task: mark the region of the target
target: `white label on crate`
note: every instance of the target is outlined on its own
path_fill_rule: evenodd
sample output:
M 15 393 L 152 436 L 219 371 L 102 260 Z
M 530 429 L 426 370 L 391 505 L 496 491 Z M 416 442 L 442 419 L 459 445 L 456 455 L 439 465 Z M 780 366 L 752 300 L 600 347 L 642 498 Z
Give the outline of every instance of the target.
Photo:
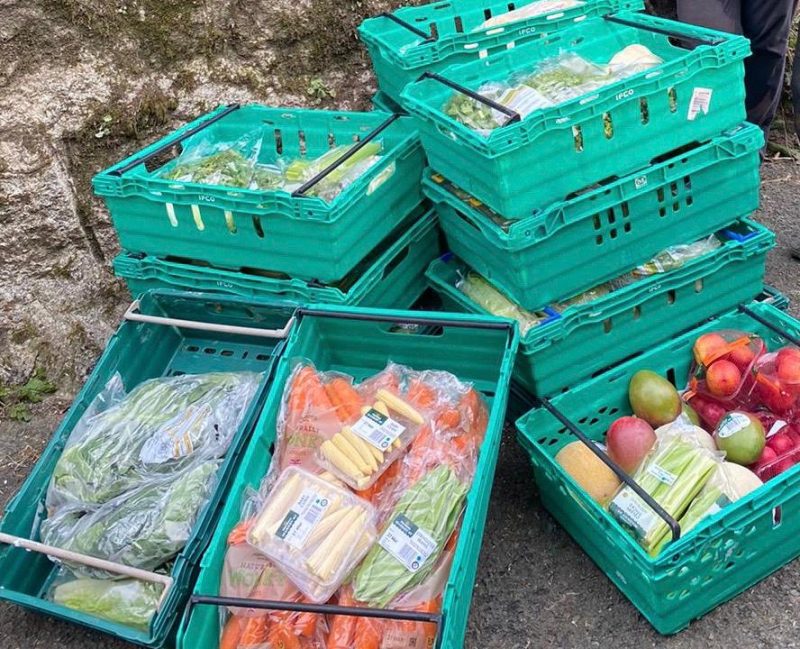
M 629 488 L 625 488 L 614 498 L 610 506 L 611 513 L 622 523 L 632 529 L 638 538 L 643 538 L 657 521 L 658 516 L 644 501 Z
M 329 500 L 312 489 L 308 488 L 303 490 L 300 496 L 287 513 L 275 534 L 297 550 L 303 547 L 310 534 L 323 517 L 330 504 Z
M 731 436 L 748 426 L 751 425 L 751 421 L 748 416 L 742 413 L 732 412 L 725 416 L 718 425 L 717 433 L 720 438 L 726 438 Z
M 641 189 L 647 186 L 648 182 L 648 176 L 639 176 L 634 179 L 634 186 L 636 190 Z
M 375 177 L 370 182 L 366 191 L 367 196 L 373 193 L 390 178 L 392 177 L 396 169 L 396 163 L 392 162 Z
M 656 464 L 652 463 L 647 467 L 647 472 L 661 482 L 669 486 L 673 485 L 677 479 L 677 476 Z
M 384 451 L 389 448 L 395 441 L 406 429 L 403 425 L 387 416 L 374 409 L 370 409 L 351 427 L 352 431 L 357 435 L 380 450 Z
M 699 113 L 708 114 L 711 98 L 713 93 L 712 89 L 696 87 L 693 91 L 688 110 L 687 118 L 689 121 L 693 121 Z
M 202 428 L 207 425 L 213 425 L 211 408 L 207 403 L 199 407 L 190 406 L 167 422 L 159 427 L 156 433 L 146 440 L 140 451 L 139 457 L 143 464 L 159 464 L 189 456 L 194 450 L 194 440 L 203 438 Z
M 399 514 L 392 522 L 379 540 L 379 545 L 382 547 L 408 570 L 415 574 L 435 551 L 437 547 L 435 540 L 427 533 L 421 529 L 403 514 Z

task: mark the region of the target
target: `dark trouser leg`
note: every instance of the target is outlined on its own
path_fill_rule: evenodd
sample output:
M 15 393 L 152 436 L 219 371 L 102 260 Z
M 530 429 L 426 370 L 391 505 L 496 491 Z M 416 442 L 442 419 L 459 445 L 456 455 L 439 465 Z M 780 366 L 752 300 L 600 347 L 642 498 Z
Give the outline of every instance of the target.
M 742 34 L 742 5 L 745 0 L 677 0 L 677 7 L 678 19 L 683 22 L 731 33 Z
M 783 77 L 788 40 L 795 0 L 742 0 L 742 25 L 744 35 L 751 40 L 752 55 L 745 61 L 745 74 L 748 120 L 761 126 L 766 134 L 778 107 L 783 86 Z

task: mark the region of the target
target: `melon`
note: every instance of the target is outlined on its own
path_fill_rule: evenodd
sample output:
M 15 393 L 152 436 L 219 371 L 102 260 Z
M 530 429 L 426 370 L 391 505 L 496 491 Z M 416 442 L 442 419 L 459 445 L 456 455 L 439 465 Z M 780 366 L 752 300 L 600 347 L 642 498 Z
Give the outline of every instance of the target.
M 601 504 L 607 503 L 620 487 L 621 482 L 614 472 L 581 441 L 575 441 L 563 447 L 555 457 L 556 461 L 592 499 Z

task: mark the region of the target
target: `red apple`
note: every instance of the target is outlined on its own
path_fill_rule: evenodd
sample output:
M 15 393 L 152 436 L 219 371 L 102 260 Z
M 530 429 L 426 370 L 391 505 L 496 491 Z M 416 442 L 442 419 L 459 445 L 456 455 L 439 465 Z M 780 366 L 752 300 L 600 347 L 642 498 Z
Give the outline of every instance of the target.
M 794 448 L 794 444 L 788 434 L 784 432 L 777 433 L 768 439 L 768 446 L 773 449 L 778 456 L 780 456 Z
M 715 360 L 708 368 L 706 374 L 706 384 L 710 392 L 714 395 L 720 397 L 729 397 L 736 393 L 742 378 L 741 370 L 732 362 L 727 360 Z
M 627 416 L 615 420 L 607 431 L 606 442 L 609 457 L 617 463 L 622 469 L 631 474 L 636 470 L 641 462 L 655 444 L 656 436 L 652 427 L 644 420 L 634 416 Z

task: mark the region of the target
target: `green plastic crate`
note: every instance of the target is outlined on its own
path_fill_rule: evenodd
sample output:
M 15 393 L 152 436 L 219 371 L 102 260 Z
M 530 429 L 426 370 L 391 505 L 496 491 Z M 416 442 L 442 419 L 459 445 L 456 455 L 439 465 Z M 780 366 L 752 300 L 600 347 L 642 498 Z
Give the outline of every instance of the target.
M 261 385 L 232 442 L 217 475 L 219 482 L 210 501 L 199 514 L 188 543 L 175 561 L 172 573 L 174 583 L 147 632 L 93 617 L 43 599 L 58 569 L 46 556 L 0 543 L 0 599 L 8 601 L 139 644 L 154 647 L 162 646 L 175 630 L 176 617 L 192 587 L 197 565 L 215 525 L 244 448 L 248 442 L 267 395 L 276 359 L 283 349 L 284 340 L 240 333 L 227 333 L 126 319 L 111 339 L 88 379 L 21 488 L 9 502 L 0 521 L 0 532 L 26 538 L 39 526 L 41 511 L 53 470 L 69 435 L 90 403 L 115 373 L 119 373 L 128 391 L 147 379 L 184 373 L 199 373 L 211 371 L 260 371 L 265 373 Z M 261 330 L 287 327 L 295 307 L 279 303 L 254 305 L 233 297 L 203 295 L 164 291 L 142 296 L 137 314 L 196 322 Z
M 520 218 L 578 191 L 648 165 L 656 157 L 687 144 L 706 141 L 745 119 L 743 60 L 750 52 L 746 38 L 640 14 L 625 12 L 609 17 L 591 19 L 548 37 L 469 64 L 448 69 L 438 80 L 427 78 L 404 88 L 401 104 L 419 121 L 420 136 L 432 168 L 507 218 Z M 550 108 L 535 111 L 522 120 L 497 128 L 485 137 L 443 114 L 444 105 L 455 92 L 441 78 L 475 91 L 486 81 L 506 79 L 518 71 L 530 69 L 535 63 L 569 51 L 604 64 L 618 51 L 635 42 L 646 46 L 666 63 Z M 689 119 L 696 88 L 712 92 L 708 110 Z M 673 44 L 679 36 L 702 44 L 693 49 L 684 49 Z
M 773 287 L 765 284 L 763 293 L 759 296 L 758 300 L 771 305 L 783 311 L 788 311 L 790 304 L 790 298 Z
M 436 204 L 449 249 L 520 304 L 530 309 L 569 297 L 615 277 L 644 262 L 668 246 L 698 238 L 756 210 L 759 203 L 759 151 L 763 138 L 760 128 L 747 124 L 694 148 L 674 154 L 640 172 L 632 174 L 508 224 L 437 175 L 424 177 L 424 191 Z
M 326 286 L 298 279 L 278 279 L 165 260 L 148 256 L 143 258 L 127 253 L 122 253 L 116 257 L 113 263 L 115 273 L 125 280 L 132 295 L 136 296 L 148 290 L 166 287 L 203 292 L 221 292 L 259 300 L 264 298 L 278 299 L 295 303 L 324 303 L 347 304 L 375 307 L 408 308 L 426 289 L 424 272 L 427 265 L 439 252 L 439 236 L 435 214 L 429 210 L 420 215 L 419 210 L 399 226 L 399 230 L 389 235 L 386 241 L 339 283 Z
M 749 219 L 743 219 L 719 234 L 725 244 L 716 250 L 686 263 L 683 267 L 667 273 L 650 276 L 585 304 L 569 307 L 558 317 L 543 322 L 523 336 L 514 376 L 525 389 L 538 396 L 551 395 L 591 377 L 629 357 L 744 302 L 749 302 L 762 292 L 767 252 L 775 247 L 775 235 L 765 227 Z M 428 268 L 427 275 L 432 286 L 466 311 L 484 312 L 482 308 L 454 286 L 469 268 L 459 260 L 436 259 Z
M 658 558 L 651 558 L 611 516 L 583 492 L 553 459 L 562 446 L 577 439 L 542 407 L 529 412 L 517 422 L 519 442 L 529 454 L 542 503 L 609 578 L 661 634 L 671 634 L 744 591 L 800 554 L 800 467 L 794 467 L 737 502 L 709 517 L 679 540 L 666 546 Z M 772 349 L 786 343 L 785 338 L 738 309 L 726 314 L 621 365 L 552 399 L 551 404 L 593 440 L 601 440 L 613 419 L 629 414 L 628 385 L 631 375 L 640 369 L 654 370 L 680 387 L 686 384 L 695 339 L 703 333 L 727 327 L 758 333 Z M 800 334 L 800 323 L 771 305 L 752 303 L 748 308 L 762 319 L 797 338 Z
M 443 598 L 443 621 L 439 631 L 439 647 L 454 649 L 462 647 L 494 473 L 501 439 L 510 378 L 517 345 L 516 328 L 505 321 L 485 316 L 355 309 L 349 308 L 340 312 L 333 307 L 322 307 L 301 316 L 289 339 L 285 353 L 276 370 L 273 386 L 212 541 L 201 562 L 201 571 L 194 590 L 194 595 L 217 595 L 228 533 L 240 518 L 241 497 L 248 487 L 257 487 L 270 465 L 270 450 L 275 438 L 275 424 L 285 383 L 297 358 L 310 359 L 320 369 L 346 372 L 360 380 L 383 369 L 388 359 L 418 369 L 438 369 L 450 371 L 463 380 L 470 381 L 492 402 L 485 440 L 482 445 L 474 482 L 469 494 L 453 565 Z M 219 612 L 214 606 L 202 605 L 194 608 L 182 626 L 178 639 L 178 649 L 217 649 L 219 638 Z M 425 328 L 426 334 L 390 333 L 387 322 L 374 321 L 376 317 L 393 322 L 411 320 L 432 326 Z
M 348 273 L 422 200 L 419 184 L 424 158 L 412 119 L 377 112 L 359 113 L 233 105 L 215 110 L 93 177 L 94 191 L 105 199 L 123 250 L 160 257 L 182 257 L 233 270 L 260 269 L 327 283 L 338 281 Z M 167 164 L 165 156 L 181 146 L 204 140 L 215 142 L 236 139 L 255 128 L 264 128 L 258 162 L 271 162 L 279 155 L 317 157 L 336 144 L 366 142 L 369 137 L 383 144 L 383 158 L 329 203 L 315 196 L 298 196 L 281 191 L 266 192 L 173 181 L 158 177 Z
M 405 114 L 405 110 L 397 103 L 382 91 L 378 91 L 372 98 L 372 103 L 375 110 L 389 113 Z
M 420 6 L 403 7 L 390 14 L 385 13 L 366 20 L 359 26 L 359 36 L 367 47 L 381 92 L 398 102 L 401 92 L 407 84 L 413 82 L 425 71 L 439 72 L 452 65 L 465 63 L 485 57 L 489 53 L 519 45 L 542 37 L 591 17 L 600 16 L 623 10 L 637 10 L 645 8 L 643 0 L 589 0 L 578 6 L 492 28 L 478 29 L 488 19 L 534 3 L 503 0 L 448 0 Z

